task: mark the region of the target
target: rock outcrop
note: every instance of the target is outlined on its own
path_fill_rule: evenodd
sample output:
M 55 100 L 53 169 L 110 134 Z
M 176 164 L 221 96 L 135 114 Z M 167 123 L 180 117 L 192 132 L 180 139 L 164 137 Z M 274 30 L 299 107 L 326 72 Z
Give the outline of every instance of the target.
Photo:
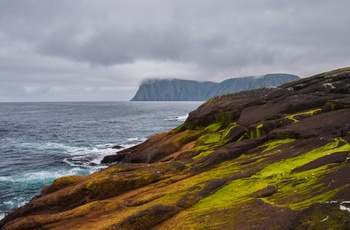
M 228 94 L 212 98 L 191 113 L 184 124 L 166 133 L 155 135 L 143 143 L 127 150 L 123 150 L 110 159 L 120 161 L 105 169 L 84 178 L 74 176 L 57 179 L 53 184 L 42 190 L 41 194 L 22 207 L 7 215 L 0 223 L 0 229 L 350 229 L 350 223 L 350 68 L 344 68 L 291 82 L 275 88 L 266 88 Z
M 199 82 L 190 80 L 172 79 L 163 80 L 151 79 L 146 80 L 142 83 L 132 101 L 205 101 L 215 96 L 228 93 L 271 86 L 276 86 L 299 78 L 298 76 L 289 74 L 267 74 L 267 75 L 256 77 L 251 77 L 231 78 L 220 83 L 210 82 Z

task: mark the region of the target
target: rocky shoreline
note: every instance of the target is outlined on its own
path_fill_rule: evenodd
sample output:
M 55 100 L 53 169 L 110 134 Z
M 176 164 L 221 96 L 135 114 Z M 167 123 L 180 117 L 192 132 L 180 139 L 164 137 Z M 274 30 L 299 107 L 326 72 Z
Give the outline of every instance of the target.
M 184 124 L 168 132 L 153 136 L 141 144 L 107 157 L 103 162 L 118 162 L 87 177 L 70 176 L 57 179 L 53 184 L 43 189 L 40 195 L 32 199 L 29 203 L 9 214 L 0 223 L 0 229 L 219 229 L 350 229 L 350 163 L 350 68 L 343 68 L 284 84 L 278 87 L 257 89 L 224 95 L 212 98 L 190 114 Z

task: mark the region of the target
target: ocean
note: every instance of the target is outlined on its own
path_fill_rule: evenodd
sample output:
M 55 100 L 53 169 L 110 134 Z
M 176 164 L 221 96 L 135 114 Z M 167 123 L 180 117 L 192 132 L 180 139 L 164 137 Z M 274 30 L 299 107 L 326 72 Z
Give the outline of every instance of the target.
M 173 129 L 184 122 L 189 112 L 197 108 L 203 102 L 53 102 L 42 102 L 40 103 L 0 103 L 0 220 L 10 211 L 23 205 L 40 192 L 43 187 L 52 183 L 56 178 L 68 175 L 81 175 L 85 176 L 108 166 L 99 164 L 103 157 L 110 154 L 114 154 L 117 150 L 110 148 L 117 145 L 127 148 L 143 142 L 152 135 Z

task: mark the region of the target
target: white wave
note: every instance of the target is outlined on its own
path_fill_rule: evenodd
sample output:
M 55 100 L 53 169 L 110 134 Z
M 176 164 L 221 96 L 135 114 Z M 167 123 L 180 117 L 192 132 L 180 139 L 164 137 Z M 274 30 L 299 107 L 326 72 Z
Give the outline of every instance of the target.
M 79 175 L 83 173 L 82 169 L 78 167 L 75 167 L 69 170 L 64 170 L 64 169 L 56 171 L 50 171 L 44 170 L 46 171 L 29 172 L 22 174 L 17 174 L 10 176 L 1 176 L 0 178 L 0 182 L 4 182 L 23 183 L 23 182 L 28 183 L 46 182 L 50 182 L 60 177 L 71 175 Z
M 8 211 L 16 209 L 24 205 L 30 201 L 30 198 L 19 197 L 15 197 L 11 199 L 13 200 L 5 201 L 1 203 L 0 204 L 1 207 L 6 207 L 7 211 L 1 211 L 0 209 L 0 220 L 4 218 L 8 212 Z
M 138 138 L 136 137 L 132 138 L 128 138 L 127 141 L 138 141 Z
M 143 142 L 147 139 L 146 138 L 134 137 L 130 138 L 128 138 L 127 141 L 130 142 Z
M 38 151 L 53 152 L 51 151 L 69 152 L 73 152 L 79 149 L 79 147 L 71 146 L 65 144 L 59 143 L 50 142 L 46 143 L 34 142 L 22 142 L 24 143 L 20 143 L 20 147 L 28 149 L 34 149 Z
M 69 171 L 49 173 L 45 176 L 46 172 L 45 171 L 42 175 L 33 173 L 25 176 L 28 178 L 6 177 L 0 177 L 0 181 L 10 181 L 14 182 L 16 181 L 21 182 L 33 180 L 48 180 L 52 180 L 62 176 L 78 174 L 79 175 L 83 174 L 86 175 L 107 167 L 106 165 L 101 165 L 100 163 L 104 157 L 108 155 L 112 155 L 121 150 L 132 147 L 145 141 L 147 138 L 136 137 L 128 138 L 123 143 L 119 144 L 122 148 L 118 150 L 111 148 L 118 144 L 114 143 L 109 143 L 99 144 L 92 146 L 72 146 L 68 144 L 50 142 L 46 143 L 22 143 L 22 147 L 28 148 L 35 149 L 39 151 L 55 152 L 61 154 L 65 158 L 61 161 L 71 167 L 73 171 Z
M 188 114 L 186 114 L 181 116 L 171 117 L 164 120 L 169 121 L 178 121 L 182 122 L 186 121 L 187 117 L 188 119 Z
M 18 207 L 22 206 L 29 202 L 30 199 L 28 198 L 26 199 L 22 197 L 17 197 L 12 200 L 3 202 L 4 205 L 17 208 Z
M 186 121 L 187 117 L 188 119 L 188 114 L 185 115 L 176 117 L 178 118 L 175 118 L 179 121 L 184 121 L 182 122 Z
M 75 161 L 67 158 L 62 161 L 72 167 L 80 168 L 80 170 L 88 171 L 87 172 L 87 174 L 90 174 L 99 170 L 102 169 L 106 168 L 108 166 L 102 165 L 100 165 L 100 163 L 103 158 L 101 155 L 101 157 L 90 160 L 89 161 L 85 160 L 77 160 Z
M 96 145 L 96 148 L 99 149 L 105 149 L 110 148 L 115 145 L 110 143 L 108 144 L 100 144 Z
M 94 147 L 84 147 L 73 149 L 67 152 L 71 157 L 64 158 L 63 162 L 67 164 L 72 167 L 79 167 L 89 171 L 89 174 L 99 170 L 108 167 L 105 165 L 101 165 L 101 162 L 104 157 L 108 155 L 112 155 L 116 153 L 116 152 L 135 145 L 136 144 L 128 144 L 120 145 L 122 148 L 118 150 L 111 148 L 117 144 L 108 143 L 106 144 L 101 144 Z

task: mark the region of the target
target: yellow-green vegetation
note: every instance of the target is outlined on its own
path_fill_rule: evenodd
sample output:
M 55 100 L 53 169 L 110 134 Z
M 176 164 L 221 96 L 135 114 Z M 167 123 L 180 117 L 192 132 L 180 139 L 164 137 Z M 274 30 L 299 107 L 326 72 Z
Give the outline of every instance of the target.
M 250 139 L 259 138 L 261 136 L 261 132 L 263 128 L 263 124 L 260 124 L 255 127 L 257 128 L 251 129 L 249 131 L 249 137 Z
M 219 129 L 223 126 L 222 125 L 221 123 L 214 123 L 210 125 L 205 128 L 206 131 L 215 132 L 219 130 L 221 130 Z
M 249 178 L 244 179 L 238 179 L 231 182 L 226 185 L 210 196 L 201 200 L 195 205 L 189 209 L 189 212 L 193 212 L 199 215 L 204 212 L 210 212 L 216 210 L 221 210 L 230 207 L 230 206 L 239 204 L 247 201 L 247 199 L 253 199 L 248 196 L 253 193 L 270 185 L 268 181 L 264 180 L 255 179 Z
M 102 226 L 118 226 L 123 229 L 138 227 L 148 227 L 160 224 L 160 229 L 179 226 L 200 229 L 211 228 L 227 223 L 233 224 L 241 219 L 231 218 L 227 221 L 224 217 L 233 216 L 245 207 L 249 207 L 257 200 L 273 206 L 293 210 L 302 210 L 316 203 L 323 203 L 333 197 L 341 189 L 338 187 L 331 189 L 321 183 L 319 179 L 332 170 L 326 165 L 309 170 L 298 172 L 292 172 L 295 168 L 305 165 L 323 156 L 339 152 L 349 151 L 350 147 L 349 142 L 337 137 L 334 141 L 311 151 L 303 153 L 293 157 L 287 155 L 282 159 L 273 163 L 265 161 L 270 157 L 280 154 L 293 148 L 293 144 L 299 141 L 294 139 L 272 140 L 259 146 L 257 153 L 245 154 L 235 159 L 226 161 L 209 170 L 198 174 L 190 175 L 185 171 L 176 176 L 168 177 L 165 171 L 166 167 L 162 164 L 145 166 L 141 168 L 120 166 L 116 165 L 100 172 L 105 177 L 91 175 L 86 187 L 92 199 L 101 198 L 106 200 L 100 201 L 95 201 L 80 207 L 69 215 L 76 217 L 100 210 L 107 211 L 111 214 L 101 216 L 98 222 L 84 222 L 80 229 L 84 229 L 88 225 L 100 230 Z M 276 191 L 261 195 L 256 195 L 261 191 L 270 187 L 276 188 Z M 215 221 L 205 218 L 220 212 L 223 211 L 220 218 Z M 124 194 L 117 190 L 127 191 L 126 187 L 131 183 L 134 192 Z M 157 173 L 162 174 L 164 179 L 158 181 L 152 179 Z M 210 187 L 211 182 L 223 180 L 214 187 Z M 242 163 L 253 158 L 257 159 L 249 164 Z M 144 183 L 144 187 L 134 185 L 139 182 Z M 164 219 L 168 220 L 163 223 L 159 223 Z M 215 137 L 216 142 L 221 139 Z M 254 173 L 243 174 L 250 171 Z M 253 220 L 251 215 L 249 221 Z M 100 196 L 105 193 L 105 197 Z
M 180 132 L 174 135 L 171 139 L 171 143 L 176 146 L 181 146 L 195 140 L 201 136 L 204 131 L 202 130 L 185 130 L 187 131 Z
M 292 158 L 288 158 L 268 165 L 257 173 L 250 177 L 233 181 L 225 186 L 213 195 L 207 198 L 202 200 L 196 205 L 191 208 L 197 212 L 200 210 L 213 208 L 222 209 L 227 206 L 244 201 L 248 199 L 256 199 L 248 196 L 251 194 L 270 185 L 274 185 L 278 187 L 278 195 L 272 197 L 263 199 L 268 202 L 272 202 L 278 205 L 283 205 L 295 209 L 302 209 L 318 202 L 324 202 L 334 196 L 338 190 L 324 191 L 319 191 L 319 194 L 310 193 L 310 189 L 317 189 L 319 186 L 318 182 L 320 177 L 327 172 L 327 166 L 325 166 L 311 170 L 297 173 L 291 173 L 292 170 L 315 160 L 321 157 L 334 153 L 350 150 L 350 144 L 341 139 L 335 139 L 335 141 L 324 146 Z M 294 141 L 292 138 L 285 140 L 280 140 L 264 145 L 266 151 L 274 152 L 272 150 L 280 145 Z M 278 200 L 290 200 L 290 203 L 281 204 Z M 294 197 L 294 199 L 286 199 L 289 197 Z
M 219 111 L 219 119 L 218 117 L 217 122 L 219 122 L 226 126 L 233 120 L 231 118 L 232 116 L 230 111 Z
M 236 122 L 235 122 L 231 124 L 223 131 L 223 136 L 222 134 L 223 139 L 225 139 L 232 129 L 238 126 Z
M 324 146 L 298 156 L 285 159 L 269 165 L 262 166 L 262 170 L 248 177 L 239 178 L 231 181 L 209 196 L 201 200 L 191 207 L 183 211 L 175 217 L 182 220 L 181 226 L 203 229 L 214 224 L 210 220 L 206 220 L 204 216 L 209 216 L 221 210 L 228 210 L 222 215 L 233 216 L 253 200 L 260 200 L 270 205 L 284 207 L 293 210 L 302 210 L 316 203 L 323 203 L 333 197 L 341 188 L 327 190 L 327 187 L 320 183 L 320 179 L 330 171 L 327 165 L 310 170 L 292 173 L 293 169 L 311 162 L 323 156 L 344 151 L 349 151 L 350 147 L 349 143 L 341 139 L 335 139 L 334 141 Z M 237 159 L 225 162 L 210 171 L 196 176 L 193 178 L 205 178 L 204 174 L 210 178 L 215 178 L 224 177 L 235 173 L 245 171 L 245 166 L 238 163 L 244 159 L 253 157 L 254 154 L 249 156 L 244 155 Z M 295 142 L 294 138 L 285 140 L 272 141 L 261 146 L 265 148 L 262 155 L 276 154 L 275 149 L 285 144 Z M 257 197 L 254 194 L 269 187 L 269 186 L 276 187 L 276 191 L 269 194 L 265 197 Z M 163 226 L 173 226 L 177 218 L 167 224 Z M 233 218 L 225 221 L 232 222 L 238 221 Z M 256 162 L 257 168 L 262 162 Z
M 195 159 L 196 160 L 201 158 L 212 153 L 220 144 L 221 146 L 221 133 L 215 132 L 207 134 L 201 136 L 196 142 L 195 146 L 195 150 L 197 153 L 197 155 L 192 159 Z
M 46 194 L 54 192 L 69 186 L 72 185 L 73 185 L 85 179 L 85 177 L 72 175 L 73 176 L 65 176 L 57 179 L 49 186 L 43 189 L 42 194 Z
M 263 153 L 270 150 L 275 148 L 283 144 L 289 143 L 294 141 L 297 139 L 290 139 L 286 138 L 288 139 L 279 139 L 267 142 L 267 143 L 261 146 L 265 148 L 264 149 L 262 152 Z
M 245 129 L 245 127 L 239 125 L 235 122 L 234 122 L 230 124 L 226 129 L 222 131 L 222 136 L 221 140 L 223 144 L 225 144 L 229 142 L 230 141 L 228 137 L 231 131 L 235 128 L 241 127 Z M 237 142 L 242 140 L 246 138 L 247 138 L 247 134 L 245 133 L 243 133 L 242 136 L 241 136 L 235 141 Z
M 261 171 L 259 173 L 260 176 L 265 177 L 281 177 L 285 175 L 290 174 L 291 171 L 297 167 L 304 165 L 321 157 L 334 153 L 338 152 L 349 151 L 350 147 L 349 143 L 341 139 L 336 138 L 333 142 L 329 143 L 324 146 L 298 156 L 293 158 L 289 158 L 282 161 L 276 162 L 271 164 Z
M 298 113 L 285 116 L 285 118 L 291 120 L 295 123 L 299 121 L 296 117 L 301 116 L 312 116 L 316 115 L 320 113 L 322 113 L 322 109 L 320 108 L 316 108 L 318 109 L 314 109 L 303 112 Z
M 323 203 L 331 198 L 338 192 L 340 188 L 329 190 L 322 185 L 319 181 L 328 171 L 326 166 L 321 167 L 303 172 L 294 173 L 291 175 L 287 174 L 279 178 L 279 182 L 277 185 L 279 191 L 276 195 L 266 199 L 265 201 L 276 205 L 288 207 L 294 210 L 301 210 L 306 208 L 314 204 L 319 203 Z
M 203 135 L 197 140 L 196 145 L 198 146 L 205 145 L 209 145 L 218 143 L 221 139 L 221 134 L 219 133 L 212 133 Z
M 194 150 L 197 154 L 195 155 L 193 159 L 197 160 L 211 153 L 216 149 L 223 144 L 222 139 L 222 135 L 223 131 L 219 129 L 223 126 L 221 123 L 215 123 L 213 124 L 208 126 L 204 129 L 205 131 L 196 141 Z

